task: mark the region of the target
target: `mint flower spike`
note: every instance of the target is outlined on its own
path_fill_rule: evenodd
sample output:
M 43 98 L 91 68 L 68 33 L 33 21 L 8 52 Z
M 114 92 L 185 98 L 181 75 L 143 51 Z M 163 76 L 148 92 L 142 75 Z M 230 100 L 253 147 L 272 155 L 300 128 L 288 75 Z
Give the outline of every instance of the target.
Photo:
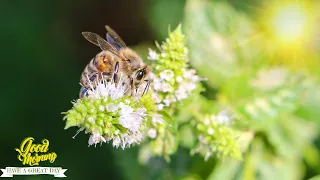
M 198 143 L 196 147 L 192 150 L 192 154 L 198 153 L 203 155 L 206 161 L 211 157 L 215 155 L 220 158 L 228 157 L 232 157 L 241 161 L 242 157 L 239 146 L 236 140 L 237 137 L 235 137 L 234 132 L 230 127 L 234 122 L 233 118 L 227 110 L 223 110 L 225 111 L 220 112 L 216 115 L 208 115 L 200 120 L 197 121 L 197 125 Z
M 157 93 L 154 95 L 157 102 L 158 110 L 162 110 L 163 108 L 168 107 L 175 102 L 184 100 L 191 96 L 192 92 L 199 86 L 199 81 L 205 80 L 196 75 L 196 70 L 189 68 L 188 61 L 188 50 L 185 44 L 185 35 L 182 34 L 181 25 L 179 25 L 173 32 L 169 32 L 169 36 L 163 44 L 158 46 L 160 52 L 159 54 L 149 48 L 149 52 L 148 59 L 153 62 L 152 66 L 154 71 L 153 85 L 150 87 Z
M 143 138 L 141 131 L 143 131 L 146 125 L 146 109 L 137 101 L 137 97 L 127 96 L 126 93 L 130 88 L 125 84 L 120 76 L 119 82 L 115 83 L 112 81 L 107 81 L 104 79 L 95 81 L 90 83 L 90 87 L 88 90 L 88 95 L 81 99 L 76 100 L 73 104 L 73 108 L 65 113 L 64 121 L 66 119 L 66 124 L 65 129 L 74 126 L 80 127 L 77 134 L 83 130 L 87 133 L 91 134 L 88 141 L 89 146 L 98 144 L 99 143 L 108 142 L 112 140 L 112 145 L 117 148 L 120 147 L 123 149 L 127 148 L 134 144 L 139 144 Z

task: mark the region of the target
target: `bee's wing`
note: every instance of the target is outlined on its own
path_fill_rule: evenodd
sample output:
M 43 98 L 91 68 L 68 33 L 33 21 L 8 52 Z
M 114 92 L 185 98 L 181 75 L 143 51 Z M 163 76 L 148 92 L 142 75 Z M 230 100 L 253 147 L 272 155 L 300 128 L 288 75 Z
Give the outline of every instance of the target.
M 83 35 L 85 39 L 94 44 L 97 46 L 99 46 L 99 44 L 97 40 L 97 36 L 100 36 L 95 33 L 89 32 L 82 32 L 82 36 Z
M 127 47 L 125 43 L 121 38 L 112 28 L 107 25 L 105 27 L 107 31 L 106 37 L 107 41 L 120 49 L 124 47 Z
M 127 60 L 127 58 L 126 58 L 112 45 L 104 39 L 102 37 L 98 36 L 97 39 L 99 45 L 102 50 L 110 51 L 111 52 L 120 58 L 124 60 Z
M 97 34 L 96 33 L 88 32 L 82 32 L 82 34 L 85 38 L 86 39 L 90 42 L 100 47 L 102 50 L 109 51 L 120 58 L 124 60 L 127 60 L 127 58 L 126 58 L 120 53 L 119 52 L 116 48 L 104 39 Z

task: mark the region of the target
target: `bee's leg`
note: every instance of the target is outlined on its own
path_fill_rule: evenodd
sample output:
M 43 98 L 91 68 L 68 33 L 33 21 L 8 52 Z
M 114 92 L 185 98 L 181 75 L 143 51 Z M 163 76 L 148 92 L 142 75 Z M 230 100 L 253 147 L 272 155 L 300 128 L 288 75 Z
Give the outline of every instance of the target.
M 150 86 L 150 80 L 146 80 L 144 81 L 148 83 L 147 84 L 141 96 L 145 95 L 148 91 Z
M 131 95 L 134 96 L 135 94 L 135 89 L 133 81 L 133 78 L 130 78 L 130 83 L 131 91 Z
M 92 75 L 89 79 L 91 81 L 92 81 L 97 77 L 99 73 L 96 73 Z
M 115 65 L 114 70 L 112 77 L 113 82 L 116 83 L 117 82 L 118 74 L 117 74 L 119 70 L 119 62 L 117 61 Z
M 89 79 L 91 83 L 92 82 L 98 78 L 98 81 L 103 79 L 104 75 L 111 75 L 106 72 L 96 72 L 98 73 L 94 73 Z
M 98 73 L 94 73 L 89 79 L 90 81 L 94 81 L 98 76 L 101 80 L 103 77 L 103 75 L 110 75 L 110 73 L 104 72 L 96 72 Z
M 80 90 L 80 92 L 79 97 L 82 98 L 85 96 L 88 90 L 86 87 L 82 86 Z

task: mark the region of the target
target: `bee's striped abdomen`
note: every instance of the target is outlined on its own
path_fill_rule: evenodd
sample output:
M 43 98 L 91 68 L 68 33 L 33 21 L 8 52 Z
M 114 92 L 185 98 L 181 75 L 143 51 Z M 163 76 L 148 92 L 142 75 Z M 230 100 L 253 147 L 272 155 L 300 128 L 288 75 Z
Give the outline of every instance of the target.
M 87 65 L 82 73 L 81 77 L 80 82 L 84 87 L 89 88 L 90 86 L 90 81 L 93 81 L 97 76 L 101 77 L 101 75 L 109 77 L 111 75 L 115 65 L 115 63 L 114 61 L 116 60 L 113 55 L 109 52 L 105 51 L 101 51 L 103 52 L 98 53 Z M 99 73 L 101 72 L 102 74 L 100 75 Z
M 88 78 L 90 78 L 95 74 L 98 72 L 99 72 L 95 65 L 95 58 L 93 58 L 85 68 L 81 76 L 80 82 L 83 86 L 88 88 L 89 87 Z

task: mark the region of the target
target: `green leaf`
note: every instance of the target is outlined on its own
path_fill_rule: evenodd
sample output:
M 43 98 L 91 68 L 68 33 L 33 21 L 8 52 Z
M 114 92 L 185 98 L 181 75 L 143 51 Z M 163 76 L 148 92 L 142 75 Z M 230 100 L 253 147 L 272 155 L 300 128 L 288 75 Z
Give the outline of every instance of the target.
M 320 175 L 316 175 L 318 176 L 315 176 L 309 179 L 310 180 L 320 180 Z

